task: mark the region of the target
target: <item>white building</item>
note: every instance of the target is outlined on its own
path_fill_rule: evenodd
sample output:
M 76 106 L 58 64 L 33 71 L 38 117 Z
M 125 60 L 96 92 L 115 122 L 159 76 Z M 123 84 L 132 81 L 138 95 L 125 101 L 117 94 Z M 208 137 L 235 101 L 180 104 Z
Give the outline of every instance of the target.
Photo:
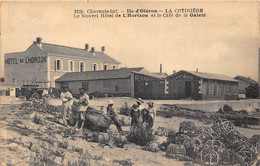
M 86 44 L 84 49 L 70 47 L 58 45 L 45 43 L 42 42 L 42 38 L 36 38 L 36 39 L 27 50 L 23 52 L 9 53 L 5 54 L 5 79 L 7 83 L 13 83 L 17 85 L 29 84 L 34 83 L 40 83 L 46 87 L 55 87 L 55 80 L 67 72 L 81 72 L 86 71 L 109 70 L 118 69 L 120 63 L 105 53 L 105 47 L 101 47 L 101 51 L 96 51 L 93 46 L 90 50 L 88 44 Z

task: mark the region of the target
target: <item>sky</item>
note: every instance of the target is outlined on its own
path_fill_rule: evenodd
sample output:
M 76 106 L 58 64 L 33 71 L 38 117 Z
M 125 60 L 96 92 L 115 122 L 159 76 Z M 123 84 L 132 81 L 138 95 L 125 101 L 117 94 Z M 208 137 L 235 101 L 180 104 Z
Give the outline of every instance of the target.
M 115 59 L 121 62 L 121 67 L 144 67 L 151 72 L 159 72 L 161 63 L 163 67 L 163 72 L 170 74 L 175 70 L 198 70 L 202 72 L 214 73 L 227 75 L 233 77 L 240 75 L 253 78 L 258 81 L 258 58 L 260 45 L 259 8 L 259 3 L 255 2 L 200 2 L 194 3 L 182 2 L 91 2 L 3 2 L 1 5 L 1 59 L 0 77 L 4 75 L 4 62 L 3 58 L 5 53 L 25 51 L 37 37 L 43 37 L 43 42 L 80 48 L 84 48 L 85 42 L 99 51 L 102 45 L 106 47 L 106 53 Z M 196 18 L 178 18 L 174 17 L 168 18 L 82 18 L 74 18 L 74 9 L 81 9 L 85 11 L 88 9 L 117 9 L 120 11 L 128 9 L 154 9 L 158 10 L 173 9 L 185 9 L 188 8 L 203 8 L 206 17 Z

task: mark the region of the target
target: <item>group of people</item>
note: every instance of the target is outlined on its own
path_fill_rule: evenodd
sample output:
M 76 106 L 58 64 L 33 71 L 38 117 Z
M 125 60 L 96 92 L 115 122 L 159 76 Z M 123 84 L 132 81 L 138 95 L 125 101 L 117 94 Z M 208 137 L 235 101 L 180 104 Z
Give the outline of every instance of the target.
M 85 119 L 86 113 L 90 103 L 89 101 L 89 97 L 85 90 L 84 89 L 80 89 L 80 96 L 78 100 L 75 99 L 71 93 L 68 88 L 63 88 L 60 97 L 62 101 L 63 108 L 62 117 L 64 125 L 67 126 L 67 118 L 68 114 L 72 112 L 72 107 L 73 103 L 76 107 L 77 105 L 75 120 L 76 120 L 75 127 L 77 128 L 80 121 L 81 125 L 80 129 L 83 129 L 83 127 L 85 123 Z M 154 108 L 154 104 L 153 102 L 149 102 L 147 103 L 148 107 L 144 107 L 144 102 L 141 98 L 137 98 L 136 102 L 130 109 L 131 122 L 131 126 L 130 131 L 132 132 L 138 129 L 144 129 L 150 132 L 153 128 L 156 115 Z M 107 107 L 107 115 L 109 116 L 116 126 L 119 133 L 124 134 L 119 120 L 117 115 L 113 107 L 114 103 L 112 100 L 108 100 Z M 43 92 L 42 97 L 43 97 L 43 101 L 45 104 L 47 97 L 48 99 L 48 92 L 46 88 Z
M 75 127 L 79 127 L 78 126 L 79 121 L 81 121 L 81 125 L 80 129 L 83 129 L 83 127 L 85 123 L 85 116 L 87 109 L 89 106 L 89 97 L 85 91 L 84 89 L 80 89 L 80 95 L 79 100 L 74 99 L 68 88 L 64 88 L 60 95 L 61 101 L 62 99 L 63 111 L 63 121 L 65 126 L 67 126 L 67 119 L 66 119 L 69 112 L 72 112 L 72 106 L 74 103 L 77 107 L 75 119 L 76 119 Z
M 153 102 L 149 102 L 147 103 L 148 107 L 149 108 L 145 108 L 143 104 L 144 103 L 142 99 L 140 98 L 139 97 L 136 101 L 136 105 L 135 103 L 131 108 L 131 113 L 130 111 L 131 119 L 131 125 L 130 132 L 132 132 L 139 129 L 144 129 L 147 131 L 152 131 L 155 125 L 154 125 L 156 114 L 154 108 L 154 104 Z
M 138 98 L 135 105 L 134 103 L 130 110 L 131 121 L 131 125 L 130 132 L 133 132 L 137 130 L 143 129 L 149 132 L 151 132 L 154 126 L 155 126 L 154 123 L 156 114 L 154 108 L 154 103 L 152 102 L 147 102 L 148 108 L 145 108 L 143 104 L 144 103 L 142 99 L 140 98 Z M 107 115 L 109 116 L 116 126 L 119 133 L 123 134 L 123 131 L 120 123 L 117 117 L 117 115 L 113 108 L 113 104 L 114 104 L 112 100 L 109 100 L 108 102 L 107 111 Z

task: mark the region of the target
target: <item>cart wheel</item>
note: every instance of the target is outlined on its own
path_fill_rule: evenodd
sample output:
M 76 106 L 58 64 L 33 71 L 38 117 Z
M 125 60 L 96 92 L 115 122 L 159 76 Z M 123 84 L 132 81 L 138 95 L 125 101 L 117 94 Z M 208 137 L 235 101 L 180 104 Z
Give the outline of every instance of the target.
M 26 101 L 26 97 L 24 96 L 19 96 L 19 99 L 24 101 L 25 99 Z
M 53 96 L 51 97 L 55 99 L 60 97 L 60 94 L 58 90 L 54 89 L 51 96 Z
M 37 93 L 34 93 L 32 96 L 32 101 L 36 102 L 39 101 L 40 97 L 41 96 Z

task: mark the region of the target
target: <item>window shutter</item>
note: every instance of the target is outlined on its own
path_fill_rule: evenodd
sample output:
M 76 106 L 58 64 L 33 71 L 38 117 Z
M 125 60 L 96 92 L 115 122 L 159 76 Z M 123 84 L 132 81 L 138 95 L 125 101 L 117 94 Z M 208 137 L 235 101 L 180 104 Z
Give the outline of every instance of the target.
M 56 72 L 56 59 L 54 62 L 54 69 Z

